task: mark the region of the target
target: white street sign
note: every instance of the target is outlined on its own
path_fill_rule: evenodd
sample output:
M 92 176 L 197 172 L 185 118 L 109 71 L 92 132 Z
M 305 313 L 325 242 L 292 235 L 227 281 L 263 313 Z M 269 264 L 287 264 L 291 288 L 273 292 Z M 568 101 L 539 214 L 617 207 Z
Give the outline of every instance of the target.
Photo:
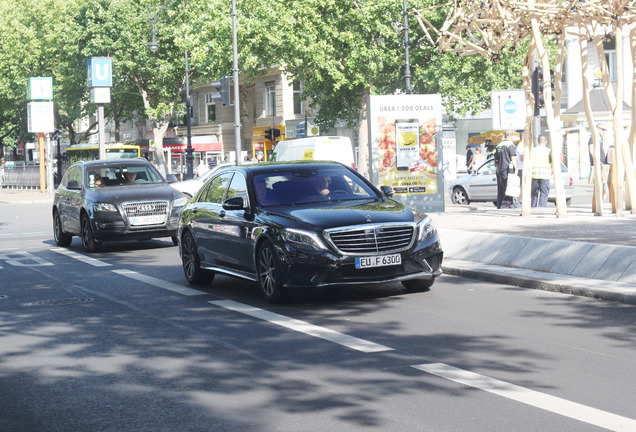
M 525 95 L 523 90 L 497 90 L 491 92 L 492 114 L 492 130 L 515 130 L 524 129 L 526 120 Z

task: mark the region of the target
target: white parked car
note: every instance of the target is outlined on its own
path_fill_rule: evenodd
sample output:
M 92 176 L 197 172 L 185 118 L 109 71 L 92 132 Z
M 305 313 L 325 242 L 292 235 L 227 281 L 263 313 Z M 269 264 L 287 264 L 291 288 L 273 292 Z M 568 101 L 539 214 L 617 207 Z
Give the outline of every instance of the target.
M 497 183 L 494 159 L 490 158 L 471 174 L 460 177 L 452 181 L 448 185 L 448 191 L 452 201 L 454 204 L 467 205 L 471 202 L 492 202 L 496 204 L 497 198 Z M 569 205 L 574 191 L 573 180 L 566 166 L 562 162 L 561 167 L 567 205 Z M 555 191 L 552 182 L 548 198 L 549 202 L 556 202 Z
M 224 166 L 234 165 L 230 163 L 223 163 L 218 165 L 217 165 L 202 175 L 195 179 L 187 180 L 171 183 L 172 187 L 180 192 L 184 195 L 189 199 L 191 199 L 213 174 L 219 169 Z

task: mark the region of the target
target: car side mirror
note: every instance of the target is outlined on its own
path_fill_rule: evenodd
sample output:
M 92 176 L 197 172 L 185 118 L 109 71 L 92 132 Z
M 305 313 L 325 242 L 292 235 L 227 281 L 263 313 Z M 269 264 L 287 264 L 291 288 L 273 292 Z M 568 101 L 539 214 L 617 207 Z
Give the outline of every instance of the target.
M 243 210 L 247 208 L 247 202 L 245 198 L 243 197 L 232 197 L 234 198 L 229 198 L 224 201 L 222 205 L 223 209 L 228 210 Z
M 173 183 L 178 181 L 177 177 L 173 174 L 167 174 L 166 177 L 166 181 L 169 183 Z
M 67 184 L 67 189 L 72 190 L 80 190 L 81 188 L 77 180 L 69 180 Z
M 390 198 L 394 196 L 394 191 L 392 187 L 386 185 L 382 185 L 380 189 L 381 189 L 382 193 L 387 197 Z

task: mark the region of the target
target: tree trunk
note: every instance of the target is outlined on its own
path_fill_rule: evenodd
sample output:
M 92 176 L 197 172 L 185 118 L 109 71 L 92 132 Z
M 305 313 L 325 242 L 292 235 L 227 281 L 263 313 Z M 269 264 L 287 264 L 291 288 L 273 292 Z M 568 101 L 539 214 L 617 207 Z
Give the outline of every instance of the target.
M 532 60 L 536 49 L 536 44 L 534 40 L 531 40 L 527 55 L 524 63 L 522 75 L 523 75 L 523 84 L 526 97 L 526 120 L 523 138 L 524 152 L 524 168 L 522 172 L 522 207 L 521 216 L 529 216 L 531 213 L 531 175 L 532 169 L 531 160 L 531 156 L 533 145 L 533 125 L 535 106 L 535 98 L 532 90 L 531 73 Z
M 544 86 L 544 95 L 546 116 L 552 148 L 552 167 L 554 184 L 556 196 L 557 217 L 567 217 L 567 207 L 565 199 L 563 180 L 561 173 L 560 163 L 561 159 L 561 137 L 560 128 L 555 118 L 551 94 L 550 73 L 550 69 L 548 57 L 543 45 L 541 34 L 537 20 L 534 17 L 531 21 L 532 33 L 532 37 L 536 40 L 538 54 L 542 62 Z
M 357 168 L 358 172 L 368 179 L 371 179 L 370 158 L 370 146 L 368 128 L 368 97 L 371 93 L 370 88 L 364 88 L 361 98 L 358 131 L 358 149 Z
M 594 120 L 589 97 L 589 93 L 590 85 L 588 79 L 588 55 L 587 32 L 583 23 L 579 23 L 579 38 L 581 54 L 582 66 L 583 94 L 583 100 L 588 123 L 593 142 L 593 157 L 594 163 L 592 175 L 593 175 L 594 190 L 593 195 L 592 210 L 595 215 L 599 216 L 603 216 L 602 193 L 602 185 L 600 159 L 600 146 L 598 134 L 594 125 Z

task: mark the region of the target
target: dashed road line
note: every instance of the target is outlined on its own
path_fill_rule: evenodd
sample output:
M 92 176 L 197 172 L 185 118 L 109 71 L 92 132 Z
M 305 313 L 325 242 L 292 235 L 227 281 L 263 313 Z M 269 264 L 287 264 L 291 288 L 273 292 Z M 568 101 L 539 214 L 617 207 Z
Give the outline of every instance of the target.
M 112 270 L 112 272 L 125 276 L 138 281 L 146 283 L 180 294 L 187 296 L 204 295 L 208 293 L 190 288 L 177 284 L 141 274 L 130 270 L 123 269 L 119 270 Z
M 63 248 L 51 248 L 52 251 L 68 256 L 72 258 L 93 266 L 98 267 L 104 267 L 111 266 L 111 264 L 107 263 L 85 255 L 79 254 L 70 250 Z
M 394 349 L 351 336 L 326 328 L 318 326 L 282 315 L 229 300 L 222 300 L 220 301 L 210 301 L 211 304 L 273 323 L 286 328 L 329 341 L 359 351 L 367 353 L 389 351 Z
M 636 431 L 636 420 L 624 417 L 560 398 L 471 372 L 442 363 L 432 363 L 411 366 L 414 368 L 440 377 L 445 379 L 488 392 L 529 405 L 600 427 L 615 431 Z

